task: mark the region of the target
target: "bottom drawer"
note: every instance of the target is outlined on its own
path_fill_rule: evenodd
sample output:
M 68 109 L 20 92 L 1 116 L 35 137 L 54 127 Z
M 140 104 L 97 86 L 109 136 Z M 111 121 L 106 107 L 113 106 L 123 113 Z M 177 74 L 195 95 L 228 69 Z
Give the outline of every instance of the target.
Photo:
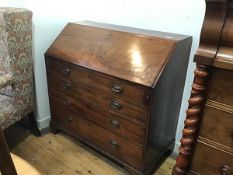
M 198 142 L 195 149 L 191 166 L 191 169 L 195 172 L 201 175 L 233 175 L 233 154 L 224 151 L 216 148 L 201 141 L 198 141 Z
M 62 128 L 74 134 L 75 135 L 80 136 L 92 143 L 103 150 L 111 154 L 122 161 L 128 164 L 129 164 L 137 169 L 141 169 L 143 149 L 135 145 L 130 142 L 125 141 L 124 139 L 112 133 L 105 129 L 100 127 L 95 124 L 75 115 L 68 112 L 69 111 L 62 110 L 61 108 L 56 110 L 55 114 L 52 110 L 52 121 L 56 124 L 58 125 Z

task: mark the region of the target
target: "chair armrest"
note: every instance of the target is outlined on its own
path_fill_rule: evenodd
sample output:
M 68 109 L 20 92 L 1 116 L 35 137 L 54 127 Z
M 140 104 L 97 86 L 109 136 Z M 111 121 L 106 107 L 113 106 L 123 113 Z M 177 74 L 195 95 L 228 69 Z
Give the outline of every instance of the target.
M 5 74 L 7 75 L 0 76 L 0 89 L 4 88 L 5 87 L 13 84 L 14 82 L 13 78 L 11 74 Z

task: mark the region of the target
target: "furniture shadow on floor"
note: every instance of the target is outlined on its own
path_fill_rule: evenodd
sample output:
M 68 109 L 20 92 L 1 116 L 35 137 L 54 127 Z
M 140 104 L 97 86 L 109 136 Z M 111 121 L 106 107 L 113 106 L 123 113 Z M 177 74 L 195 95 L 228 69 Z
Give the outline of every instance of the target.
M 27 161 L 37 169 L 41 174 L 46 175 L 109 175 L 130 175 L 124 169 L 108 159 L 104 158 L 101 154 L 84 145 L 75 139 L 67 135 L 60 133 L 56 135 L 50 133 L 40 137 L 37 137 L 31 134 L 29 129 L 26 123 L 21 123 L 20 126 L 14 125 L 14 127 L 10 128 L 11 132 L 7 133 L 8 141 L 12 149 L 12 152 L 21 157 Z M 161 166 L 155 174 L 156 175 L 167 175 L 171 174 L 171 169 L 174 164 L 174 159 L 168 158 Z M 22 141 L 15 141 L 20 140 Z

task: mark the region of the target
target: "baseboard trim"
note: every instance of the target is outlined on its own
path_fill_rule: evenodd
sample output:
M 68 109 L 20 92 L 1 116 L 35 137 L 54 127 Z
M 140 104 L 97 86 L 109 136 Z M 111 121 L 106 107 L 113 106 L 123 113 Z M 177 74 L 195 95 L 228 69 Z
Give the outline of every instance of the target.
M 46 116 L 48 117 L 44 117 L 43 119 L 36 119 L 37 124 L 38 128 L 40 131 L 45 130 L 48 128 L 49 128 L 50 124 L 51 117 L 50 116 Z
M 179 154 L 179 152 L 180 142 L 176 141 L 175 144 L 173 151 L 171 155 L 171 157 L 175 159 Z

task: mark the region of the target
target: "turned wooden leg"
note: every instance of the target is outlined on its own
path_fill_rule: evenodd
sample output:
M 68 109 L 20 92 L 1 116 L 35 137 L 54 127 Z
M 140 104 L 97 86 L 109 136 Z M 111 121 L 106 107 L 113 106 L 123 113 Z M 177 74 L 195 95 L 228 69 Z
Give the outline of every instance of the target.
M 209 71 L 208 72 L 209 67 L 204 65 L 197 65 L 196 69 L 194 73 L 195 75 L 190 98 L 188 102 L 189 102 L 189 106 L 187 112 L 186 110 L 186 114 L 185 125 L 183 131 L 183 135 L 180 141 L 181 145 L 179 149 L 179 155 L 176 159 L 176 164 L 173 169 L 173 175 L 183 175 L 187 174 L 188 168 L 190 164 L 193 148 L 196 136 L 197 136 L 197 130 L 198 122 L 201 116 L 202 108 L 205 97 L 206 84 Z

